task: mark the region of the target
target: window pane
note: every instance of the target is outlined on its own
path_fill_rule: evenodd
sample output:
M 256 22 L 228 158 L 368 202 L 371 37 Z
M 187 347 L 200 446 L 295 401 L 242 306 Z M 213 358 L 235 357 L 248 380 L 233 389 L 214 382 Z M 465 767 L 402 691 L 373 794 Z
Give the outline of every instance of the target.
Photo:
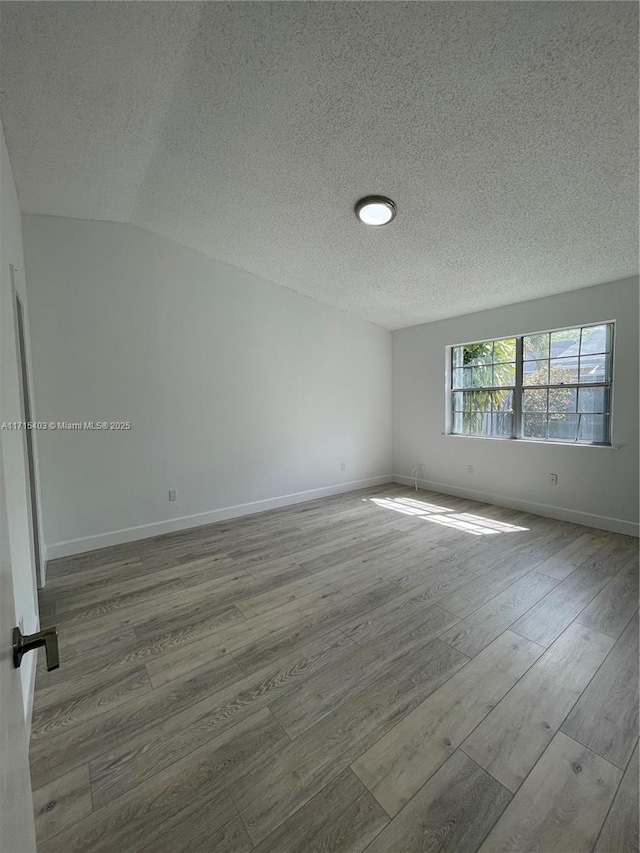
M 548 435 L 549 439 L 575 441 L 577 437 L 578 425 L 578 420 L 579 416 L 576 414 L 550 414 L 548 421 Z
M 547 418 L 546 414 L 540 413 L 534 414 L 523 414 L 523 434 L 525 437 L 538 438 L 546 438 L 547 422 Z
M 472 370 L 472 387 L 489 387 L 493 386 L 493 369 L 492 365 L 487 366 L 473 367 Z
M 464 345 L 463 362 L 465 366 L 469 365 L 474 366 L 478 365 L 491 364 L 493 361 L 493 341 L 488 341 L 475 344 Z
M 549 334 L 546 333 L 524 336 L 523 349 L 524 359 L 530 360 L 548 358 L 549 354 Z
M 452 363 L 454 368 L 459 368 L 463 366 L 463 347 L 454 347 L 452 353 Z
M 454 433 L 463 433 L 463 414 L 460 412 L 454 412 L 453 416 L 453 420 L 452 427 Z
M 464 400 L 463 411 L 468 412 L 485 411 L 488 407 L 483 403 L 482 394 L 487 392 L 474 392 L 470 391 L 468 392 L 464 392 Z
M 454 392 L 452 396 L 453 396 L 453 410 L 459 412 L 463 410 L 463 392 Z
M 499 363 L 494 366 L 494 380 L 493 384 L 496 386 L 513 386 L 515 383 L 515 363 Z
M 576 412 L 577 408 L 577 389 L 572 388 L 549 389 L 549 402 L 548 406 L 550 412 Z
M 544 360 L 536 361 L 525 361 L 523 365 L 523 385 L 544 385 L 548 384 L 548 368 L 549 362 Z
M 580 357 L 580 382 L 585 383 L 606 381 L 608 378 L 608 356 L 604 355 L 589 355 Z
M 508 412 L 492 413 L 492 434 L 499 436 L 513 436 L 513 414 Z
M 598 353 L 603 353 L 609 350 L 607 343 L 607 334 L 608 328 L 606 325 L 585 327 L 582 332 L 581 350 L 581 354 Z
M 578 437 L 578 441 L 589 441 L 603 443 L 607 441 L 607 421 L 608 419 L 606 415 L 581 415 Z
M 453 388 L 458 389 L 472 387 L 473 383 L 473 370 L 469 367 L 464 368 L 457 368 L 453 370 Z
M 516 354 L 516 338 L 509 338 L 507 339 L 494 341 L 494 362 L 498 363 L 509 362 L 515 362 Z
M 605 389 L 602 387 L 595 388 L 581 388 L 578 392 L 578 411 L 588 413 L 605 413 Z
M 485 412 L 479 411 L 463 412 L 463 432 L 467 434 L 472 434 L 489 435 L 491 426 L 491 415 Z
M 495 412 L 513 412 L 513 391 L 496 391 L 491 393 L 491 409 Z
M 465 411 L 465 412 L 481 410 L 485 408 L 478 399 L 478 392 L 466 391 L 460 395 L 462 398 L 462 402 L 459 411 Z
M 579 354 L 580 338 L 580 328 L 570 329 L 550 333 L 550 354 L 551 358 L 567 357 L 573 355 L 577 356 Z
M 546 413 L 547 409 L 547 389 L 524 389 L 523 410 L 525 412 L 542 412 Z
M 549 384 L 569 384 L 578 382 L 578 357 L 573 358 L 551 359 L 550 363 L 549 380 Z
M 454 397 L 461 397 L 462 400 L 454 400 L 454 404 L 457 411 L 486 413 L 506 411 L 513 412 L 513 391 L 484 391 L 475 391 L 455 392 Z

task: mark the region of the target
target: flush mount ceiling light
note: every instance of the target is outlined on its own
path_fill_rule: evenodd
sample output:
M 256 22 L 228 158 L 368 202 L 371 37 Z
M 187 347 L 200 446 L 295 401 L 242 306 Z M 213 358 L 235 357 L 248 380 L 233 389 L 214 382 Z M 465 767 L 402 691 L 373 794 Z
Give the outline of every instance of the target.
M 361 222 L 368 225 L 379 226 L 387 224 L 392 221 L 396 214 L 397 210 L 396 204 L 390 199 L 382 196 L 370 196 L 360 199 L 355 206 L 355 211 L 356 215 Z

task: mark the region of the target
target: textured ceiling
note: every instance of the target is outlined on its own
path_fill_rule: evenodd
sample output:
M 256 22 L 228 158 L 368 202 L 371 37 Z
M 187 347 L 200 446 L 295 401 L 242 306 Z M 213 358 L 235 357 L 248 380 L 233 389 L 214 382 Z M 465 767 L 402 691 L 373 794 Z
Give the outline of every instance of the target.
M 0 107 L 23 211 L 133 223 L 391 329 L 626 277 L 637 273 L 638 53 L 637 4 L 629 2 L 318 2 L 156 3 L 10 2 L 1 4 Z M 386 228 L 363 227 L 354 217 L 353 203 L 368 193 L 390 195 L 398 204 L 398 217 Z

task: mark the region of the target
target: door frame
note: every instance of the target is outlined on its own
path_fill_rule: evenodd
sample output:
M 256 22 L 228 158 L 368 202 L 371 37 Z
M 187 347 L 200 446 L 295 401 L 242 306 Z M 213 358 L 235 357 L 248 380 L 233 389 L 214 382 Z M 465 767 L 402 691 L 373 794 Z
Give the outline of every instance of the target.
M 25 450 L 26 462 L 25 469 L 28 480 L 29 520 L 29 531 L 35 569 L 37 587 L 42 588 L 45 584 L 45 563 L 42 546 L 42 537 L 37 468 L 37 458 L 35 434 L 33 430 L 25 429 Z M 32 392 L 31 390 L 28 337 L 25 319 L 24 303 L 19 294 L 16 285 L 16 268 L 10 263 L 10 274 L 18 371 L 19 393 L 22 418 L 25 422 L 33 422 Z

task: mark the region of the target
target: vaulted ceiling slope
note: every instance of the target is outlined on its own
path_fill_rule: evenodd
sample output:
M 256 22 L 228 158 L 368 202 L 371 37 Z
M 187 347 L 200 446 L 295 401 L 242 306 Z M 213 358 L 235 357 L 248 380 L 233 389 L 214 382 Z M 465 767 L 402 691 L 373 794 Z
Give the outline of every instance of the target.
M 147 2 L 1 3 L 0 107 L 23 211 L 134 224 L 392 329 L 626 277 L 637 273 L 638 55 L 638 6 L 631 2 L 258 2 Z M 398 215 L 391 225 L 379 229 L 359 224 L 352 210 L 357 198 L 370 193 L 386 194 L 398 203 Z

